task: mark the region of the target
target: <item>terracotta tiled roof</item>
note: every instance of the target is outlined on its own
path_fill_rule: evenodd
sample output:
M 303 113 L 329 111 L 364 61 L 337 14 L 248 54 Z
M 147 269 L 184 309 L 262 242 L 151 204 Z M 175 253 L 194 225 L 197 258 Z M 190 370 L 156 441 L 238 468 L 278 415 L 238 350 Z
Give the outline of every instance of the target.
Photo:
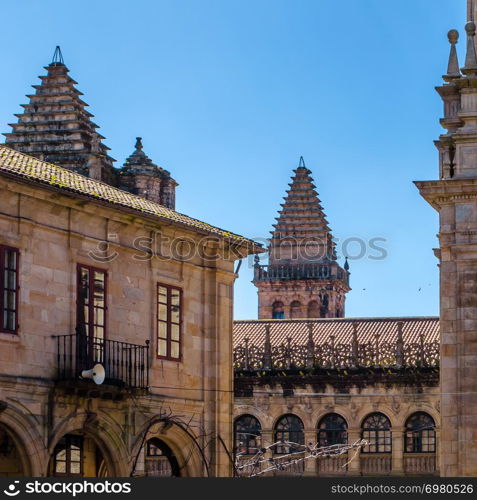
M 242 236 L 224 230 L 187 216 L 141 197 L 84 176 L 69 170 L 39 160 L 35 158 L 13 150 L 0 144 L 0 173 L 36 182 L 62 191 L 79 194 L 95 200 L 130 209 L 144 215 L 155 216 L 160 219 L 175 224 L 203 233 L 214 235 L 238 245 L 242 245 L 249 248 L 250 252 L 259 252 L 264 251 L 258 244 Z
M 419 341 L 420 334 L 424 334 L 424 342 L 433 342 L 439 340 L 439 317 L 395 317 L 390 318 L 349 318 L 327 319 L 282 320 L 240 320 L 234 321 L 233 334 L 235 347 L 243 344 L 245 338 L 249 339 L 249 344 L 263 345 L 265 337 L 265 325 L 270 325 L 270 339 L 272 345 L 285 344 L 288 337 L 292 337 L 292 343 L 306 345 L 308 338 L 308 324 L 313 323 L 313 336 L 315 344 L 330 342 L 330 336 L 335 336 L 335 343 L 351 344 L 353 328 L 353 323 L 357 323 L 358 327 L 357 332 L 359 343 L 373 342 L 376 334 L 380 334 L 380 341 L 395 342 L 397 337 L 398 322 L 403 322 L 403 340 L 410 343 Z

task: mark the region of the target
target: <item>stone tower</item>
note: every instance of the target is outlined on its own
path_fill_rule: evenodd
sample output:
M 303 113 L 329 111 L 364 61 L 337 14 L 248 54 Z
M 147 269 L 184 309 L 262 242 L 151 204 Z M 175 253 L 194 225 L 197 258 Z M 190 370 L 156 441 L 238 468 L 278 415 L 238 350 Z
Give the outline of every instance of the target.
M 440 122 L 446 130 L 436 142 L 439 153 L 439 180 L 415 182 L 421 194 L 439 213 L 439 248 L 434 251 L 439 260 L 440 276 L 440 314 L 441 348 L 440 359 L 441 417 L 440 474 L 446 477 L 477 476 L 477 263 L 477 60 L 475 46 L 475 23 L 471 21 L 474 10 L 473 2 L 468 0 L 469 21 L 466 26 L 466 56 L 464 68 L 460 69 L 457 57 L 456 44 L 459 36 L 457 31 L 451 30 L 448 35 L 451 46 L 447 74 L 443 76 L 444 84 L 436 88 L 444 103 L 444 116 Z
M 142 139 L 137 137 L 134 152 L 127 158 L 123 167 L 120 171 L 119 187 L 126 190 L 144 197 L 172 209 L 175 209 L 175 189 L 178 184 L 171 176 L 170 172 L 155 165 L 152 161 L 143 151 Z
M 258 289 L 260 319 L 306 318 L 325 318 L 344 317 L 345 309 L 345 295 L 349 290 L 349 267 L 346 261 L 344 269 L 337 263 L 332 235 L 311 176 L 311 171 L 307 169 L 301 157 L 300 162 L 294 174 L 272 233 L 269 248 L 269 265 L 260 265 L 258 255 L 256 258 L 253 283 Z
M 60 48 L 57 46 L 51 63 L 45 67 L 47 74 L 40 77 L 42 84 L 33 86 L 36 92 L 28 96 L 30 103 L 22 105 L 24 112 L 17 115 L 18 123 L 11 124 L 12 132 L 6 134 L 6 145 L 16 150 L 72 170 L 100 181 L 115 184 L 115 171 L 113 167 L 113 160 L 108 154 L 109 149 L 101 141 L 105 138 L 97 132 L 98 126 L 91 121 L 93 115 L 85 109 L 87 105 L 81 98 L 82 93 L 75 88 L 76 82 L 68 74 L 69 70 L 64 63 Z

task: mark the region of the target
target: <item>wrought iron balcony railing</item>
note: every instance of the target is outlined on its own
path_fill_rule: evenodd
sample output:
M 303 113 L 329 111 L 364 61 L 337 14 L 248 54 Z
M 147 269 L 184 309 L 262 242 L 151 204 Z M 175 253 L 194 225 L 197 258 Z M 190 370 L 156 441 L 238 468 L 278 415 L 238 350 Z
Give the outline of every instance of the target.
M 343 270 L 336 264 L 317 264 L 304 264 L 262 265 L 256 264 L 254 270 L 254 281 L 290 280 L 303 279 L 337 279 L 342 280 L 349 285 L 349 274 Z
M 118 341 L 87 336 L 79 334 L 55 336 L 57 351 L 57 380 L 68 380 L 79 379 L 83 370 L 91 369 L 97 363 L 103 364 L 106 374 L 105 383 L 133 388 L 147 389 L 149 382 L 149 340 L 143 345 L 139 345 Z

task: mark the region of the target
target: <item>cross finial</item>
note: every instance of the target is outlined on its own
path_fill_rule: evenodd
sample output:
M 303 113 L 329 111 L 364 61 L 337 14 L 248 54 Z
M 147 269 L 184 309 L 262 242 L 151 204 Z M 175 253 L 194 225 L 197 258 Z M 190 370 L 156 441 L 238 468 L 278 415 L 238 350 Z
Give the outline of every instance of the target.
M 142 150 L 143 148 L 142 142 L 142 138 L 141 137 L 137 137 L 136 140 L 135 149 L 138 150 Z
M 300 156 L 299 167 L 301 167 L 305 168 L 305 163 L 303 157 L 304 156 Z
M 51 64 L 54 65 L 64 65 L 64 62 L 60 46 L 56 46 L 52 60 Z

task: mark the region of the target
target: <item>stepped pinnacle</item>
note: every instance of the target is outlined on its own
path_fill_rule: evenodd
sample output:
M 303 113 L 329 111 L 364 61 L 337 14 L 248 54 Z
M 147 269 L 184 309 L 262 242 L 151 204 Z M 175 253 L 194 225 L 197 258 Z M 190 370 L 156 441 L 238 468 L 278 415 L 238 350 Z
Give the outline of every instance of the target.
M 60 46 L 56 46 L 52 60 L 51 64 L 49 64 L 55 66 L 60 65 L 64 65 L 64 61 L 61 50 Z
M 138 152 L 139 151 L 143 149 L 142 141 L 142 139 L 141 137 L 137 137 L 136 140 L 135 148 Z
M 461 77 L 459 66 L 457 53 L 456 49 L 456 45 L 458 42 L 459 34 L 457 30 L 450 30 L 448 33 L 448 39 L 451 46 L 450 51 L 447 72 L 447 74 L 443 77 L 445 81 L 450 81 Z
M 301 157 L 300 155 L 299 168 L 306 168 L 305 163 L 302 155 Z

